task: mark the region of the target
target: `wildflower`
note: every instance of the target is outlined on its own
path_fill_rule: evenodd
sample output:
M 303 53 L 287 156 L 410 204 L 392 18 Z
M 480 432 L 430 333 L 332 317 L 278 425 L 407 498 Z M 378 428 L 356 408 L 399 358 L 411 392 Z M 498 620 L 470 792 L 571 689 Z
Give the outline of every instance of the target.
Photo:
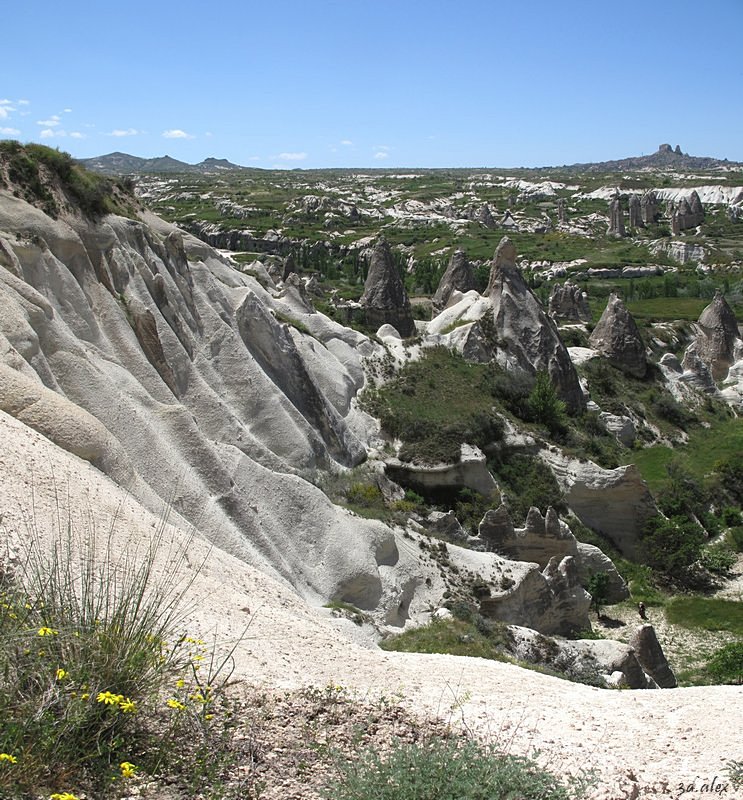
M 74 794 L 66 792 L 62 793 L 55 793 L 50 796 L 50 800 L 80 800 Z
M 185 682 L 182 678 L 177 680 L 175 684 L 177 688 L 182 688 L 185 686 Z
M 59 681 L 63 680 L 67 675 L 67 671 L 62 668 L 58 668 L 56 671 L 55 676 L 56 676 L 56 680 Z
M 125 713 L 134 713 L 136 710 L 136 702 L 128 698 L 122 698 L 118 704 L 120 709 Z
M 51 636 L 58 635 L 58 631 L 46 626 L 42 626 L 37 630 L 37 635 L 42 637 L 47 636 Z
M 107 705 L 119 705 L 125 698 L 121 695 L 113 693 L 109 691 L 105 691 L 98 694 L 96 699 L 98 703 L 103 703 Z
M 120 769 L 122 778 L 130 778 L 135 777 L 137 767 L 129 761 L 125 761 L 120 763 Z
M 17 758 L 11 754 L 5 753 L 0 753 L 0 762 L 6 762 L 12 764 L 17 763 Z
M 179 710 L 183 710 L 187 707 L 183 703 L 174 698 L 168 698 L 166 704 L 169 708 Z

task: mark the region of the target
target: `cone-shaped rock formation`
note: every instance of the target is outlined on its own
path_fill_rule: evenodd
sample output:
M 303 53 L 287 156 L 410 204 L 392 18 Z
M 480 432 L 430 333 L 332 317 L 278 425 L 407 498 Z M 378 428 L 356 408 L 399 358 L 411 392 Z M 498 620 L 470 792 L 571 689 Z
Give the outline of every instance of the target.
M 493 305 L 495 331 L 507 368 L 518 369 L 532 374 L 541 370 L 547 371 L 559 395 L 570 413 L 576 413 L 584 408 L 585 402 L 576 371 L 554 323 L 545 313 L 537 299 L 528 287 L 516 265 L 516 247 L 508 237 L 504 237 L 497 248 L 491 268 L 489 283 L 486 292 Z
M 463 293 L 477 288 L 474 271 L 462 249 L 457 249 L 451 258 L 432 300 L 433 312 L 435 316 L 446 307 L 453 291 L 459 291 Z
M 384 239 L 380 239 L 372 252 L 365 287 L 360 302 L 364 309 L 367 324 L 375 328 L 388 324 L 392 325 L 403 338 L 412 336 L 415 330 L 409 299 L 400 274 L 394 263 L 389 246 Z
M 590 345 L 601 353 L 615 366 L 627 374 L 640 378 L 645 377 L 647 370 L 645 347 L 634 319 L 618 295 L 612 292 L 603 314 L 590 337 Z

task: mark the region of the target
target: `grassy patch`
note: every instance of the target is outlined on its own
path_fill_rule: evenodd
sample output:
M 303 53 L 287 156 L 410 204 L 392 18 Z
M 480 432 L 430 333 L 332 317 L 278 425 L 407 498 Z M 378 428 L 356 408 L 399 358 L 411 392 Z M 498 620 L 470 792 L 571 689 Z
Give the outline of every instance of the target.
M 475 622 L 455 619 L 434 619 L 426 625 L 409 630 L 380 642 L 382 649 L 393 651 L 447 654 L 485 658 L 493 660 L 506 661 L 510 660 L 504 651 L 505 634 L 501 626 L 494 626 L 489 630 L 479 630 Z
M 669 622 L 691 629 L 698 628 L 709 631 L 729 631 L 738 636 L 743 636 L 743 603 L 724 599 L 692 596 L 676 596 L 669 601 L 666 606 L 666 614 Z

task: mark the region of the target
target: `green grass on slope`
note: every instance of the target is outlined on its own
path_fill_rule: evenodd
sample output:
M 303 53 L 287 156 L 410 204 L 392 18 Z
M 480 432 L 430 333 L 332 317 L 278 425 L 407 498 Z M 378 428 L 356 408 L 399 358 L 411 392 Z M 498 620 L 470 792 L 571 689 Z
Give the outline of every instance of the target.
M 701 482 L 715 469 L 716 464 L 743 450 L 743 420 L 736 418 L 719 422 L 708 428 L 696 428 L 690 432 L 688 444 L 671 448 L 661 445 L 634 452 L 631 459 L 637 466 L 653 492 L 657 490 L 665 483 L 667 477 L 665 466 L 672 460 L 678 461 L 694 478 Z
M 668 622 L 692 629 L 699 628 L 710 631 L 729 631 L 738 636 L 743 636 L 743 602 L 723 599 L 680 595 L 671 599 L 665 607 Z

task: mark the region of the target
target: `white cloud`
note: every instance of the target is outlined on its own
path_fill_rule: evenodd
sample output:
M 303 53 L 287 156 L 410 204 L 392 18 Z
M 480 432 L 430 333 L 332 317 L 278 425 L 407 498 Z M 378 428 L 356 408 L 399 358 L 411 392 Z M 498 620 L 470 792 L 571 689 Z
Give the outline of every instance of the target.
M 86 138 L 84 134 L 80 132 L 76 131 L 74 131 L 70 133 L 70 137 L 76 139 L 82 139 Z
M 278 159 L 285 161 L 299 161 L 304 160 L 308 157 L 306 152 L 283 152 L 278 155 Z
M 261 157 L 259 156 L 252 156 L 248 158 L 248 161 L 255 162 L 257 162 L 261 160 Z
M 30 105 L 30 101 L 26 99 L 20 99 L 18 102 L 19 105 Z
M 171 129 L 163 132 L 162 135 L 164 138 L 171 139 L 190 139 L 194 138 L 194 136 L 185 132 L 185 131 L 178 129 Z
M 341 140 L 340 144 L 346 146 L 352 146 L 353 144 L 353 142 L 352 141 L 348 139 L 343 139 L 345 140 Z
M 130 128 L 128 129 L 115 129 L 106 135 L 115 137 L 119 137 L 134 136 L 140 133 L 137 129 Z
M 6 98 L 2 99 L 0 99 L 0 106 L 12 106 L 14 102 Z
M 5 135 L 11 136 L 15 136 L 20 135 L 21 131 L 18 129 L 10 127 L 0 127 L 0 134 Z
M 44 139 L 53 137 L 56 135 L 63 135 L 64 131 L 59 131 L 55 133 L 55 131 L 49 128 L 40 131 L 40 138 Z
M 9 115 L 8 113 L 8 109 L 0 104 L 0 119 L 7 119 Z
M 374 155 L 375 160 L 383 160 L 387 158 L 388 158 L 389 154 L 388 152 L 380 150 L 381 151 L 377 151 Z
M 60 117 L 57 115 L 52 115 L 49 119 L 38 121 L 37 122 L 38 125 L 45 126 L 48 128 L 52 128 L 60 125 Z
M 64 108 L 63 111 L 63 113 L 72 113 L 72 109 L 70 108 Z

